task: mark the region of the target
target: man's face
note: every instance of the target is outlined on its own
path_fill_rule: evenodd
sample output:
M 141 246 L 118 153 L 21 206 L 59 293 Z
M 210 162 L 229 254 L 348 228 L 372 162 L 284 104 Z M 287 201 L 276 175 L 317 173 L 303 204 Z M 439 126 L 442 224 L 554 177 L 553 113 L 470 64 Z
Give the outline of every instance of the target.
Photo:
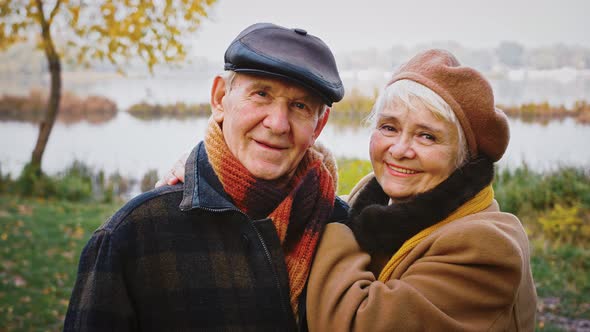
M 313 145 L 328 120 L 329 109 L 320 119 L 319 114 L 324 106 L 321 99 L 311 91 L 284 80 L 249 74 L 236 74 L 229 92 L 226 91 L 226 81 L 218 76 L 213 83 L 211 103 L 215 121 L 222 124 L 222 131 L 226 142 L 232 154 L 257 178 L 268 180 L 274 180 L 286 177 L 291 177 L 309 147 Z

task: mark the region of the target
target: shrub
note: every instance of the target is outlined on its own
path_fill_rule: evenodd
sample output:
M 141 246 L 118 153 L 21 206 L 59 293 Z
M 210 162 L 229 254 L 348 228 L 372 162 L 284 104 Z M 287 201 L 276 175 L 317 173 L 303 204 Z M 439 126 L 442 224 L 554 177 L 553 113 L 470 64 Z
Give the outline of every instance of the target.
M 340 159 L 337 161 L 338 169 L 338 175 L 339 179 L 338 190 L 338 195 L 348 195 L 352 189 L 357 183 L 360 179 L 372 171 L 372 167 L 370 162 L 366 160 L 354 159 Z
M 144 192 L 148 191 L 154 188 L 154 186 L 158 179 L 158 175 L 157 170 L 153 169 L 151 169 L 144 175 L 141 181 L 141 191 Z
M 74 161 L 74 163 L 62 174 L 57 177 L 56 186 L 56 197 L 62 199 L 73 201 L 79 201 L 86 200 L 92 197 L 93 193 L 93 173 L 91 168 L 82 162 L 78 161 Z
M 537 219 L 542 228 L 544 238 L 556 247 L 566 244 L 586 248 L 590 247 L 590 220 L 584 220 L 581 211 L 581 207 L 578 202 L 569 207 L 557 204 L 548 212 Z
M 505 169 L 496 172 L 494 183 L 496 198 L 504 211 L 518 214 L 524 209 L 532 209 L 536 211 L 544 211 L 553 208 L 555 204 L 561 204 L 570 205 L 574 202 L 579 202 L 582 209 L 590 209 L 590 176 L 583 168 L 563 167 L 552 172 L 544 173 L 532 171 L 525 165 L 513 170 Z
M 15 191 L 22 196 L 33 196 L 47 198 L 56 194 L 56 181 L 50 177 L 41 172 L 39 168 L 35 167 L 28 163 L 23 169 L 15 184 Z
M 89 166 L 79 161 L 74 161 L 67 169 L 55 175 L 48 175 L 33 169 L 28 165 L 24 168 L 19 177 L 16 181 L 11 181 L 9 177 L 4 177 L 0 172 L 0 192 L 5 190 L 2 187 L 7 186 L 14 189 L 7 189 L 19 195 L 27 197 L 33 196 L 35 197 L 60 199 L 70 201 L 96 201 L 113 202 L 115 198 L 122 197 L 129 193 L 136 180 L 126 178 L 117 172 L 107 177 L 103 171 L 96 172 Z M 9 182 L 9 186 L 4 184 Z

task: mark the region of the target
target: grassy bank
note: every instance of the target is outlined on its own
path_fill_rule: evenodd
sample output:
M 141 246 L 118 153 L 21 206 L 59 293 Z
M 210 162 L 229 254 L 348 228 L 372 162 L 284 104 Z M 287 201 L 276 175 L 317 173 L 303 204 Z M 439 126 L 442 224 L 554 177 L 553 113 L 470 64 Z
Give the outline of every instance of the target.
M 0 331 L 60 331 L 75 278 L 78 258 L 82 248 L 94 230 L 118 207 L 114 204 L 89 204 L 39 199 L 27 199 L 0 195 L 0 248 L 1 255 L 0 266 Z
M 15 331 L 60 330 L 75 277 L 79 255 L 83 246 L 96 228 L 123 204 L 115 197 L 114 202 L 102 204 L 103 198 L 90 196 L 76 202 L 68 200 L 66 196 L 43 198 L 23 198 L 13 192 L 7 193 L 8 188 L 0 186 L 0 318 L 0 331 Z M 519 216 L 529 235 L 532 251 L 532 267 L 540 300 L 539 309 L 538 330 L 563 331 L 563 319 L 572 321 L 590 316 L 590 217 L 590 175 L 584 170 L 572 168 L 563 168 L 547 174 L 536 173 L 523 166 L 519 169 L 496 172 L 495 190 L 501 206 Z M 357 160 L 339 160 L 339 194 L 348 193 L 355 183 L 370 170 L 370 162 Z M 145 182 L 153 182 L 155 173 L 145 177 Z M 64 172 L 60 181 L 66 181 L 70 173 Z M 11 186 L 19 185 L 12 181 Z

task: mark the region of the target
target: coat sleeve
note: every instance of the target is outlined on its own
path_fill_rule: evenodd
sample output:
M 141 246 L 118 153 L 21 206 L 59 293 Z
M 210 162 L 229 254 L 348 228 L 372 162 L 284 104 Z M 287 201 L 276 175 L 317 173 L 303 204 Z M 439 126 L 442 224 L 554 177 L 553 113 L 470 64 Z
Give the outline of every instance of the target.
M 436 331 L 467 331 L 496 330 L 504 317 L 508 316 L 517 291 L 521 275 L 522 263 L 518 245 L 506 239 L 497 229 L 482 230 L 486 225 L 474 225 L 468 226 L 457 232 L 446 233 L 435 240 L 410 265 L 403 268 L 405 272 L 384 283 L 376 280 L 375 274 L 367 270 L 371 257 L 361 250 L 349 228 L 342 224 L 328 224 L 319 246 L 310 276 L 307 298 L 309 331 Z
M 64 322 L 64 331 L 127 331 L 136 330 L 134 312 L 123 275 L 123 267 L 121 255 L 121 251 L 117 246 L 112 233 L 103 229 L 99 229 L 93 235 L 81 253 L 77 277 Z

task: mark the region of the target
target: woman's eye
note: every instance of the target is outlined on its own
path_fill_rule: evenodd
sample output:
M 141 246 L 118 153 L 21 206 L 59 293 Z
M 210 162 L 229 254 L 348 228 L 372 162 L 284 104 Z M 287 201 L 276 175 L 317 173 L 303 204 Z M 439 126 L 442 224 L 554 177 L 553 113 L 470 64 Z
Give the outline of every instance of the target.
M 427 133 L 423 133 L 422 135 L 421 133 L 421 137 L 422 137 L 430 141 L 436 141 L 436 140 L 435 136 L 432 135 Z
M 378 126 L 378 129 L 382 134 L 386 136 L 390 136 L 394 135 L 397 131 L 397 129 L 393 126 L 385 124 Z

